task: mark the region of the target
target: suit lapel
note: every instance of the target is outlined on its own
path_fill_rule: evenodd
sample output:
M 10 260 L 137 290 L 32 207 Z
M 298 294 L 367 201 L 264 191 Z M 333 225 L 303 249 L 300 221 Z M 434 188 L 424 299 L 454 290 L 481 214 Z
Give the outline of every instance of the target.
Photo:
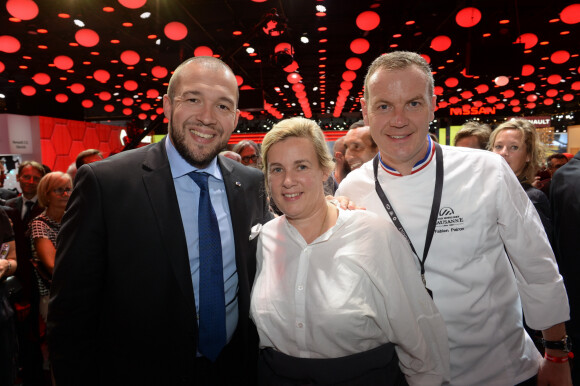
M 243 208 L 245 208 L 247 204 L 242 185 L 242 181 L 236 178 L 236 177 L 231 166 L 221 161 L 220 157 L 218 157 L 218 162 L 223 176 L 232 222 L 236 250 L 240 244 L 240 237 L 247 236 L 248 232 Z M 236 262 L 239 269 L 240 265 L 238 258 L 239 253 L 236 253 Z
M 161 235 L 166 255 L 173 269 L 177 281 L 190 307 L 193 314 L 195 314 L 195 302 L 186 241 L 177 199 L 169 164 L 165 150 L 165 139 L 159 143 L 152 145 L 143 164 L 143 181 L 150 200 L 151 207 L 156 216 L 157 228 Z

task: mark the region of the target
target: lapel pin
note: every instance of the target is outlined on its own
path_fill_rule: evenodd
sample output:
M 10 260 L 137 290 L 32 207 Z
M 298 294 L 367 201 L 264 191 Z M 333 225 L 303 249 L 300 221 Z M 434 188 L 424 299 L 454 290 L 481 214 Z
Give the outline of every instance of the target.
M 238 181 L 236 181 L 235 184 L 236 186 L 241 187 L 241 183 Z

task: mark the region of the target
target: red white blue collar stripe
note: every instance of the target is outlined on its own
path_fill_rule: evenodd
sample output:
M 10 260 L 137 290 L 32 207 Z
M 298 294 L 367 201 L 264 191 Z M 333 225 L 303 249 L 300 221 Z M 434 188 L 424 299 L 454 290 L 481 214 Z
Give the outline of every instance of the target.
M 428 150 L 424 158 L 417 162 L 412 169 L 411 174 L 417 173 L 426 167 L 432 160 L 435 153 L 435 146 L 430 137 L 427 135 L 428 143 Z M 380 151 L 379 154 L 379 158 L 380 164 L 383 170 L 388 173 L 395 176 L 402 176 L 402 174 L 396 170 L 389 166 L 385 164 L 380 156 Z

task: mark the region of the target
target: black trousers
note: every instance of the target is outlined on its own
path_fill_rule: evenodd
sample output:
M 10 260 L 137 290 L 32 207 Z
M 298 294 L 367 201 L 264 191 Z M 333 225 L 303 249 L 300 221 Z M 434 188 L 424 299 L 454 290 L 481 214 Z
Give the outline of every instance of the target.
M 338 358 L 326 359 L 313 359 L 292 357 L 269 348 L 261 351 L 258 363 L 258 385 L 265 386 L 291 386 L 314 385 L 353 386 L 406 385 L 405 378 L 399 367 L 399 362 L 393 344 L 389 343 L 368 351 Z

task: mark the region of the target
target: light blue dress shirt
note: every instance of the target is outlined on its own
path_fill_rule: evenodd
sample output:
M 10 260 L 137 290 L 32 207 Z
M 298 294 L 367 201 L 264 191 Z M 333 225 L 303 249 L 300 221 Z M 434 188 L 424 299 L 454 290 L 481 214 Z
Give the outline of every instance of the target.
M 192 171 L 200 170 L 210 175 L 208 182 L 211 202 L 217 217 L 220 231 L 224 277 L 224 284 L 226 308 L 226 319 L 227 341 L 229 342 L 236 328 L 238 321 L 238 300 L 237 296 L 238 280 L 235 258 L 235 247 L 233 233 L 233 229 L 225 187 L 222 174 L 215 157 L 207 168 L 202 170 L 196 168 L 183 159 L 171 142 L 168 135 L 166 142 L 166 149 L 176 192 L 187 243 L 191 275 L 194 292 L 197 314 L 199 319 L 199 243 L 198 220 L 198 207 L 200 191 L 199 187 L 187 174 Z

